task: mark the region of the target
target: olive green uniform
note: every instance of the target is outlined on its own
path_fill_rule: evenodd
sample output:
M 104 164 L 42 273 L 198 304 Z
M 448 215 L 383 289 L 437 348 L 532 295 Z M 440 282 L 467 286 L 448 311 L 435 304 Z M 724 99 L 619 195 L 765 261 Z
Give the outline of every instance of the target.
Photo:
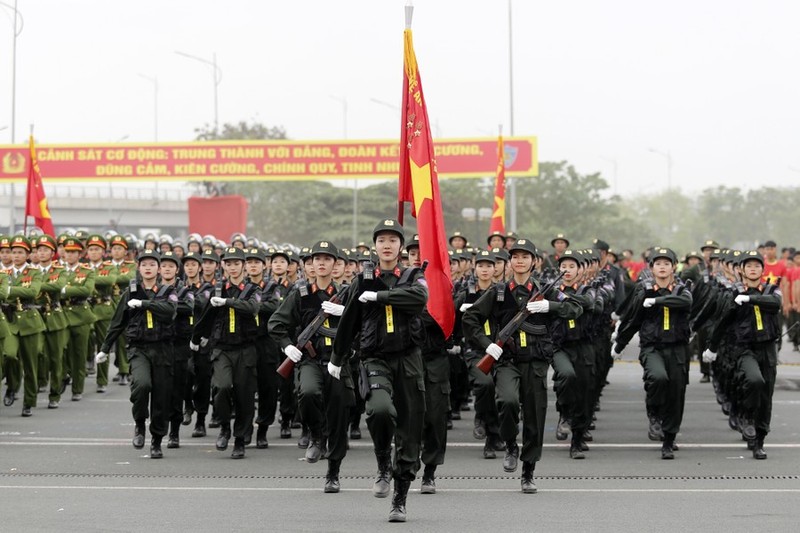
M 37 301 L 46 327 L 44 334 L 44 347 L 39 362 L 39 383 L 44 386 L 49 382 L 50 389 L 48 398 L 52 402 L 59 402 L 61 397 L 61 387 L 63 376 L 64 351 L 66 347 L 68 338 L 68 323 L 66 314 L 61 305 L 61 292 L 66 284 L 66 272 L 61 265 L 53 263 L 47 268 L 42 270 L 43 281 Z
M 101 344 L 107 333 L 111 320 L 115 313 L 115 304 L 113 300 L 113 295 L 116 285 L 116 279 L 118 275 L 117 269 L 110 260 L 97 265 L 90 265 L 95 272 L 95 289 L 92 296 L 92 310 L 96 319 L 93 327 L 97 347 Z M 97 364 L 97 372 L 96 381 L 98 388 L 107 386 L 110 360 Z
M 37 370 L 39 354 L 42 348 L 42 333 L 45 329 L 45 325 L 40 314 L 35 307 L 35 300 L 40 290 L 42 283 L 41 273 L 36 267 L 24 266 L 19 272 L 12 269 L 8 299 L 14 308 L 11 321 L 9 325 L 10 331 L 19 341 L 18 360 L 21 365 L 24 378 L 24 406 L 32 408 L 36 406 L 36 402 L 38 391 L 38 377 Z M 19 388 L 19 380 L 15 384 Z
M 94 291 L 96 273 L 91 269 L 79 264 L 73 270 L 68 267 L 65 268 L 67 281 L 63 290 L 62 303 L 67 316 L 69 327 L 69 338 L 66 353 L 66 371 L 71 376 L 73 397 L 83 393 L 86 374 L 86 363 L 89 346 L 89 338 L 96 318 L 89 303 L 89 299 Z

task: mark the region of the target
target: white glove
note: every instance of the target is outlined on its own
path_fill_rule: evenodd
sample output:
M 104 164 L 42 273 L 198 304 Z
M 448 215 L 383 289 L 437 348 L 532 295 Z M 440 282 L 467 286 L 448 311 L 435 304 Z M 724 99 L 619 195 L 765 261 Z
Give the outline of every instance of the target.
M 503 353 L 503 348 L 492 342 L 486 349 L 487 354 L 492 356 L 495 360 L 499 360 Z
M 377 292 L 373 291 L 365 291 L 359 296 L 358 300 L 362 303 L 370 302 L 374 302 L 377 301 Z
M 461 346 L 459 345 L 455 345 L 451 348 L 447 349 L 447 353 L 450 355 L 459 355 L 461 352 Z
M 619 321 L 621 317 L 615 312 L 612 312 L 611 317 L 612 320 L 615 321 Z
M 301 360 L 302 356 L 302 351 L 292 345 L 288 345 L 283 350 L 285 354 L 292 362 L 297 363 Z
M 469 303 L 465 303 L 460 306 L 459 311 L 463 313 L 465 311 L 473 306 L 473 304 Z
M 337 380 L 340 379 L 341 371 L 341 366 L 334 365 L 332 362 L 328 362 L 327 369 L 329 374 L 333 377 L 337 379 Z
M 204 347 L 208 345 L 209 339 L 201 336 L 200 347 Z
M 654 306 L 656 302 L 656 298 L 646 298 L 643 303 L 643 307 L 646 308 L 650 308 Z
M 221 307 L 226 305 L 226 298 L 225 298 L 214 296 L 215 297 L 211 297 L 210 302 L 213 307 Z
M 620 322 L 617 322 L 617 323 L 611 335 L 610 339 L 612 344 L 614 344 L 618 335 L 618 331 L 620 326 Z
M 549 300 L 541 300 L 539 301 L 531 302 L 527 303 L 526 307 L 529 313 L 533 314 L 538 313 L 545 313 L 549 312 Z
M 717 357 L 717 354 L 709 349 L 707 349 L 703 352 L 702 357 L 702 361 L 706 363 L 711 363 L 715 361 Z
M 744 303 L 746 303 L 750 301 L 750 296 L 748 295 L 743 295 L 741 294 L 736 296 L 734 300 L 736 304 L 741 306 Z
M 200 345 L 194 343 L 190 340 L 189 344 L 190 350 L 195 351 L 195 352 L 200 350 Z
M 142 300 L 138 299 L 130 299 L 127 303 L 128 307 L 132 309 L 136 308 L 140 308 L 142 305 Z
M 95 363 L 97 364 L 104 363 L 109 360 L 108 359 L 108 354 L 104 352 L 101 351 L 96 354 L 95 359 Z
M 334 303 L 329 301 L 324 301 L 321 305 L 323 311 L 328 314 L 334 316 L 338 317 L 342 315 L 344 309 L 344 305 Z
M 66 294 L 66 288 L 67 288 L 66 286 L 62 288 L 60 292 L 62 293 L 60 294 Z M 7 293 L 6 295 L 7 297 L 9 293 L 10 295 L 10 284 L 7 288 Z

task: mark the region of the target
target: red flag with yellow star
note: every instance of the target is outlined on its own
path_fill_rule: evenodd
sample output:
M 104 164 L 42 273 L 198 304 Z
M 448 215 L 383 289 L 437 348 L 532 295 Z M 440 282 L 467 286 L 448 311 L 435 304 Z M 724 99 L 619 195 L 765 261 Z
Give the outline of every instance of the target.
M 36 226 L 40 228 L 44 233 L 55 237 L 55 233 L 44 190 L 40 171 L 35 151 L 33 135 L 31 135 L 29 141 L 30 155 L 26 197 L 25 220 L 24 226 L 27 233 L 27 223 L 28 217 L 33 217 Z
M 447 338 L 452 333 L 455 316 L 446 237 L 434 150 L 423 92 L 413 45 L 409 11 L 407 11 L 407 27 L 404 33 L 404 80 L 402 114 L 399 187 L 398 192 L 398 219 L 402 225 L 405 202 L 412 202 L 412 216 L 417 218 L 421 261 L 428 261 L 425 277 L 429 292 L 427 308 L 430 315 L 439 325 Z
M 492 217 L 490 223 L 489 235 L 496 231 L 505 234 L 505 180 L 504 147 L 503 138 L 501 133 L 498 140 L 498 161 L 496 173 L 496 179 Z

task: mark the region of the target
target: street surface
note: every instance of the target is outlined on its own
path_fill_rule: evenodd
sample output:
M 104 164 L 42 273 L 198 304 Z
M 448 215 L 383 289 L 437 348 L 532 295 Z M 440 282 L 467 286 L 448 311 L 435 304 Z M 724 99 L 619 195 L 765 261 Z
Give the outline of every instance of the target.
M 784 344 L 774 400 L 772 431 L 766 440 L 767 461 L 755 461 L 737 432 L 730 430 L 709 384 L 699 384 L 699 365 L 692 364 L 684 422 L 677 440 L 680 447 L 673 462 L 660 460 L 660 444 L 649 441 L 637 347 L 629 347 L 611 372 L 586 460 L 569 460 L 568 443 L 555 441 L 556 413 L 550 391 L 544 455 L 536 470 L 537 495 L 522 495 L 518 475 L 503 472 L 501 451 L 495 460 L 482 459 L 482 442 L 472 439 L 472 410 L 450 431 L 446 462 L 437 470 L 437 495 L 419 495 L 419 479 L 411 486 L 407 525 L 386 522 L 391 500 L 374 498 L 370 491 L 376 467 L 368 432 L 362 421 L 363 440 L 353 442 L 341 468 L 341 494 L 322 493 L 326 463 L 306 464 L 295 439 L 279 440 L 277 426 L 269 428 L 270 449 L 248 447 L 244 461 L 214 449 L 215 429 L 204 439 L 191 439 L 189 427 L 183 427 L 181 449 L 168 450 L 164 441 L 164 460 L 153 460 L 130 444 L 133 429 L 127 388 L 111 384 L 106 394 L 95 394 L 91 376 L 82 402 L 71 402 L 67 393 L 58 410 L 48 410 L 42 393 L 32 418 L 20 418 L 21 400 L 9 408 L 0 406 L 0 506 L 4 531 L 195 531 L 381 531 L 407 528 L 416 531 L 725 531 L 797 531 L 800 514 L 800 357 Z

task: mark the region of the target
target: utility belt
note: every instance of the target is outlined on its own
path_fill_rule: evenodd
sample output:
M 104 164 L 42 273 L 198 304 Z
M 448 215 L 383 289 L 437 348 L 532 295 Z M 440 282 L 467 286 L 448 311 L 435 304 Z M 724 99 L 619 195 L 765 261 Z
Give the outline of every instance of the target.
M 88 302 L 88 298 L 69 298 L 66 303 L 67 305 L 72 306 L 84 305 Z
M 42 306 L 36 304 L 30 303 L 23 303 L 16 307 L 18 311 L 20 310 L 24 311 L 25 310 L 29 310 L 33 309 L 38 310 L 42 309 Z
M 96 305 L 100 305 L 104 304 L 111 305 L 112 301 L 112 297 L 110 296 L 100 296 L 93 298 L 93 303 Z

